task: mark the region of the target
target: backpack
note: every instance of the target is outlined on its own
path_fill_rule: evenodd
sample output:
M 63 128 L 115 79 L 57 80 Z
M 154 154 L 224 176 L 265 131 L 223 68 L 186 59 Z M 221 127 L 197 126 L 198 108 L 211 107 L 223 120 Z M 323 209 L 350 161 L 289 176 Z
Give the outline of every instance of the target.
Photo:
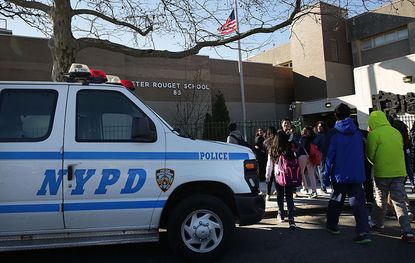
M 300 171 L 300 167 L 297 158 L 288 158 L 283 155 L 282 154 L 279 158 L 278 165 L 277 164 L 278 169 L 276 174 L 276 178 L 277 182 L 280 186 L 292 186 L 297 187 L 301 186 L 302 181 L 302 177 Z
M 247 143 L 244 139 L 240 139 L 234 135 L 232 133 L 230 136 L 236 140 L 238 145 L 244 146 L 249 148 L 252 149 L 251 145 Z
M 316 166 L 320 165 L 321 161 L 321 154 L 316 144 L 312 143 L 311 142 L 310 147 L 309 161 L 312 165 Z

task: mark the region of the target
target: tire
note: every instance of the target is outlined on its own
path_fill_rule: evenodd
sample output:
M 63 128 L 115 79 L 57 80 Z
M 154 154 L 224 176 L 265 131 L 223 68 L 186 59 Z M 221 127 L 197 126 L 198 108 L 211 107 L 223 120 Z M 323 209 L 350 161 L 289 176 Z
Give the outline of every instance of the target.
M 167 231 L 169 245 L 173 252 L 179 253 L 186 258 L 195 261 L 211 261 L 220 256 L 230 246 L 235 230 L 235 224 L 233 215 L 230 210 L 223 201 L 215 197 L 207 195 L 194 195 L 186 198 L 174 207 L 169 217 Z

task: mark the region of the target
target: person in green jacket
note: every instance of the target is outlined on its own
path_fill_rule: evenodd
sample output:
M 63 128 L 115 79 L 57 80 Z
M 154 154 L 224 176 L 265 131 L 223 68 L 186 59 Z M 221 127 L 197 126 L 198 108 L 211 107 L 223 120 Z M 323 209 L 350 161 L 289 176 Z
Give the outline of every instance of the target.
M 372 228 L 376 231 L 380 231 L 384 226 L 384 219 L 386 211 L 388 194 L 391 198 L 403 233 L 400 239 L 410 242 L 415 242 L 415 236 L 411 229 L 410 220 L 406 206 L 405 201 L 406 192 L 404 186 L 406 172 L 403 148 L 403 140 L 400 132 L 391 126 L 385 115 L 382 111 L 373 111 L 370 115 L 368 120 L 369 128 L 369 133 L 367 138 L 366 151 L 367 158 L 373 164 L 374 172 L 376 201 L 376 205 L 372 211 L 372 218 L 375 225 Z

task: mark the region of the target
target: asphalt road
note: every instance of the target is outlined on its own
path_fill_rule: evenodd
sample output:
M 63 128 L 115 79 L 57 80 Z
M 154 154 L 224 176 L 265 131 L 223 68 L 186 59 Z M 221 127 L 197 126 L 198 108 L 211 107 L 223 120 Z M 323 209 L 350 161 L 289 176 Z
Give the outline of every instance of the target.
M 415 261 L 415 243 L 410 244 L 402 242 L 399 238 L 400 231 L 396 220 L 387 220 L 384 234 L 372 234 L 372 243 L 365 245 L 353 244 L 352 239 L 354 235 L 354 220 L 348 207 L 341 218 L 340 225 L 341 235 L 333 236 L 324 229 L 325 221 L 324 206 L 309 208 L 297 209 L 297 230 L 288 230 L 288 222 L 278 223 L 272 212 L 266 214 L 266 218 L 256 225 L 237 228 L 235 239 L 231 248 L 218 262 L 360 262 L 397 262 L 402 263 Z M 128 245 L 106 246 L 63 249 L 57 249 L 17 252 L 9 252 L 0 254 L 0 262 L 29 262 L 33 263 L 40 262 L 44 263 L 103 262 L 182 262 L 181 258 L 176 257 L 168 248 L 163 233 L 159 243 L 148 243 Z M 415 223 L 411 225 L 415 228 Z
M 278 223 L 276 219 L 276 200 L 274 196 L 267 203 L 266 213 L 264 219 L 256 225 L 241 227 L 237 227 L 234 241 L 231 248 L 218 262 L 262 262 L 283 262 L 314 262 L 323 263 L 327 262 L 380 263 L 398 263 L 415 262 L 415 243 L 405 243 L 400 240 L 400 229 L 396 219 L 389 219 L 385 221 L 386 229 L 380 234 L 372 234 L 372 243 L 365 245 L 355 244 L 351 241 L 355 235 L 354 230 L 354 220 L 350 208 L 346 205 L 339 224 L 341 232 L 340 236 L 333 236 L 325 230 L 325 213 L 330 194 L 319 193 L 319 197 L 315 199 L 310 199 L 303 195 L 295 199 L 297 229 L 290 230 L 286 222 Z M 169 250 L 164 233 L 160 234 L 160 242 L 124 245 L 42 250 L 0 253 L 0 263 L 18 262 L 43 263 L 77 263 L 86 262 L 90 263 L 155 262 L 184 262 Z M 415 198 L 415 193 L 411 193 L 408 187 L 407 192 L 413 206 Z M 265 192 L 265 185 L 261 182 L 261 190 Z M 415 231 L 415 220 L 411 224 Z

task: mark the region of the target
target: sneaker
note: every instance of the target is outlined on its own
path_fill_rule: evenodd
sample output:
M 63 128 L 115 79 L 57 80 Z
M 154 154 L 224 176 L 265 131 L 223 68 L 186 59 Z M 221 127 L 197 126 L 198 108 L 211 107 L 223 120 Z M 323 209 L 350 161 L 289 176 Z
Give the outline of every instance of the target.
M 407 242 L 415 242 L 415 235 L 412 233 L 406 232 L 408 233 L 404 233 L 401 237 L 401 240 Z
M 375 226 L 375 224 L 372 219 L 371 216 L 368 216 L 368 221 L 370 229 L 371 228 L 374 226 Z
M 284 222 L 285 220 L 284 216 L 283 216 L 279 213 L 278 212 L 277 219 L 278 223 Z
M 380 233 L 384 228 L 383 224 L 382 226 L 380 226 L 374 225 L 370 227 L 371 232 L 376 232 Z
M 411 223 L 414 219 L 414 214 L 410 211 L 409 210 L 408 215 L 410 221 Z
M 323 186 L 321 189 L 321 191 L 325 193 L 326 195 L 328 193 L 326 187 Z
M 334 235 L 339 235 L 340 233 L 340 229 L 339 231 L 338 227 L 326 227 L 327 231 Z
M 277 191 L 275 189 L 273 192 L 273 195 L 277 195 Z
M 318 196 L 316 192 L 312 192 L 309 196 L 309 198 L 317 198 L 317 196 Z
M 353 240 L 355 243 L 360 244 L 366 244 L 371 242 L 371 241 L 370 237 L 368 233 L 361 233 L 363 234 L 358 234 Z
M 306 188 L 302 188 L 300 191 L 301 193 L 305 193 L 308 194 L 309 192 L 310 191 Z
M 289 219 L 289 228 L 293 230 L 296 229 L 296 225 L 294 219 Z

